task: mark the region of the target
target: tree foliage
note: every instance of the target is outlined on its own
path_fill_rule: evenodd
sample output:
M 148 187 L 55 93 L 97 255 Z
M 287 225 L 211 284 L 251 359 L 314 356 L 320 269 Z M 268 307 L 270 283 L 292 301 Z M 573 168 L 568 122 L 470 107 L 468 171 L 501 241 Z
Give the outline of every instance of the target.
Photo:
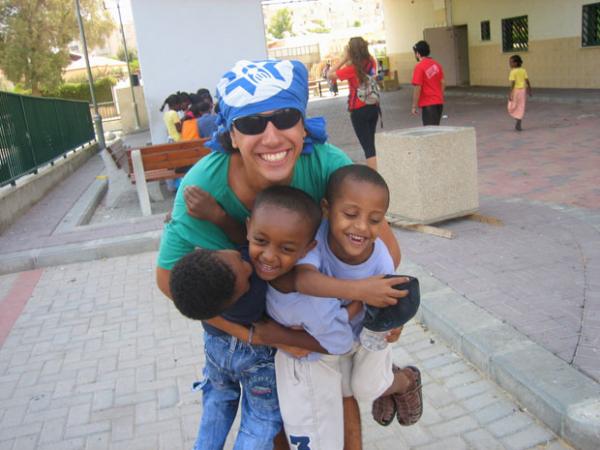
M 122 45 L 118 50 L 115 58 L 121 61 L 126 61 L 125 53 L 125 49 Z M 130 62 L 138 59 L 137 53 L 137 49 L 128 49 L 128 59 Z
M 271 19 L 270 24 L 268 28 L 268 32 L 276 39 L 283 39 L 285 31 L 292 35 L 292 29 L 293 25 L 292 20 L 292 14 L 290 10 L 286 8 L 283 8 L 276 11 L 276 12 Z
M 74 0 L 0 0 L 0 67 L 8 79 L 16 83 L 21 83 L 26 88 L 31 89 L 33 95 L 39 95 L 42 89 L 55 89 L 61 82 L 62 70 L 70 63 L 68 44 L 79 39 L 79 31 L 76 16 Z M 109 12 L 103 9 L 102 0 L 80 0 L 81 11 L 88 47 L 101 46 L 114 27 Z

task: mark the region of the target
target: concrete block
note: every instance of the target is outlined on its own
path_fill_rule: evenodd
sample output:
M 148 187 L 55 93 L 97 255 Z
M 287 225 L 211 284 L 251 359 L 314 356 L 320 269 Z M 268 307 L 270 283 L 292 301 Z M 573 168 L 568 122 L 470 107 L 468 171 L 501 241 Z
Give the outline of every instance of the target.
M 376 134 L 376 144 L 378 155 L 378 166 L 381 174 L 388 184 L 391 194 L 389 213 L 418 223 L 427 224 L 465 215 L 475 212 L 479 207 L 477 172 L 477 154 L 474 128 L 466 127 L 422 127 L 392 131 Z
M 495 321 L 489 326 L 466 333 L 462 336 L 461 347 L 462 354 L 470 361 L 486 373 L 490 373 L 490 367 L 491 361 L 497 356 L 512 351 L 528 348 L 535 345 L 534 343 L 510 326 L 499 321 Z
M 563 426 L 563 431 L 562 435 L 573 444 L 577 448 L 583 450 L 590 450 L 600 448 L 600 398 L 597 396 L 596 398 L 578 403 L 571 406 L 567 409 L 567 414 Z
M 501 322 L 493 318 L 482 309 L 472 303 L 462 296 L 456 293 L 453 289 L 447 287 L 430 294 L 422 295 L 420 308 L 424 323 L 442 337 L 443 337 L 448 344 L 456 350 L 461 351 L 462 343 L 462 336 L 482 328 L 501 323 Z
M 510 392 L 534 415 L 571 442 L 573 438 L 579 441 L 599 443 L 598 432 L 600 421 L 600 413 L 596 410 L 600 404 L 600 396 L 598 390 L 598 384 L 539 346 L 532 346 L 527 348 L 506 353 L 495 358 L 490 375 L 500 386 Z

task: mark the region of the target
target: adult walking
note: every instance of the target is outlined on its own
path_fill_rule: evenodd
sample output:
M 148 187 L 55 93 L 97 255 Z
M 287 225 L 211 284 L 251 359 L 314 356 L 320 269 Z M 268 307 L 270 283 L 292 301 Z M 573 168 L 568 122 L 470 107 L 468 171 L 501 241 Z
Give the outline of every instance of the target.
M 442 66 L 430 56 L 430 45 L 423 40 L 416 43 L 413 47 L 413 51 L 418 62 L 413 71 L 412 83 L 414 87 L 412 103 L 412 114 L 416 115 L 420 107 L 422 114 L 422 122 L 424 126 L 431 125 L 439 125 L 442 116 L 444 100 L 444 94 L 445 84 Z
M 370 99 L 361 100 L 358 93 L 359 87 L 364 84 L 370 90 L 370 77 L 375 77 L 377 73 L 377 67 L 375 59 L 370 55 L 367 42 L 361 37 L 352 37 L 346 47 L 344 56 L 338 62 L 329 72 L 328 77 L 331 81 L 348 80 L 349 91 L 348 108 L 352 124 L 357 137 L 365 154 L 367 165 L 377 171 L 377 165 L 375 143 L 375 133 L 378 119 L 380 115 L 379 101 L 372 103 Z
M 305 114 L 308 100 L 308 74 L 303 64 L 297 61 L 268 61 L 240 61 L 220 79 L 217 89 L 219 96 L 219 129 L 208 144 L 214 151 L 194 166 L 186 175 L 176 196 L 171 221 L 165 225 L 160 247 L 156 274 L 158 287 L 170 298 L 169 282 L 171 269 L 178 260 L 198 247 L 210 249 L 231 249 L 235 247 L 223 230 L 230 228 L 231 220 L 244 223 L 252 208 L 257 194 L 265 188 L 275 185 L 289 185 L 305 191 L 318 202 L 323 197 L 329 176 L 338 168 L 352 163 L 341 150 L 327 143 L 324 118 L 307 118 Z M 257 342 L 246 323 L 253 311 L 239 311 L 238 315 L 246 318 L 236 322 L 219 317 L 206 321 L 205 333 L 219 333 L 220 339 L 227 339 L 236 352 L 258 344 L 272 345 L 279 342 Z M 218 225 L 190 216 L 187 210 L 184 192 L 196 186 L 211 194 L 226 212 Z M 268 448 L 273 435 L 273 427 L 267 427 L 265 419 L 244 410 L 236 448 Z M 200 428 L 196 448 L 220 448 L 228 432 L 234 417 L 227 417 L 227 428 L 214 421 L 221 420 L 205 411 Z M 353 439 L 345 435 L 349 448 L 360 448 L 360 418 L 356 401 L 345 403 L 345 425 L 355 433 Z M 211 403 L 211 396 L 223 395 L 223 386 L 207 375 L 202 383 L 203 403 L 208 407 Z M 400 262 L 400 249 L 390 228 L 386 223 L 381 237 L 388 247 L 396 265 Z M 264 367 L 272 369 L 273 379 L 262 379 L 262 386 L 268 382 L 272 393 L 275 389 L 273 358 L 271 353 L 271 358 L 264 361 Z M 217 428 L 220 434 L 209 444 L 200 437 L 213 434 Z M 232 386 L 230 394 L 235 401 L 239 401 L 239 387 Z M 244 403 L 250 409 L 261 399 L 251 399 Z M 246 392 L 252 398 L 253 392 Z

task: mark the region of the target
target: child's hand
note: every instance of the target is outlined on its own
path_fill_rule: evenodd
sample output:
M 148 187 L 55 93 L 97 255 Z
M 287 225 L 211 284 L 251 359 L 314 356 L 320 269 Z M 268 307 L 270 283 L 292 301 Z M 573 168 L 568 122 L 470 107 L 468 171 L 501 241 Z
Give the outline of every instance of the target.
M 386 337 L 386 341 L 390 343 L 393 343 L 399 340 L 403 328 L 401 325 L 401 327 L 394 329 L 390 330 L 387 335 Z
M 184 191 L 184 198 L 186 205 L 187 212 L 191 216 L 201 220 L 205 220 L 213 222 L 225 212 L 212 195 L 196 186 L 187 186 Z
M 311 353 L 310 351 L 302 348 L 280 344 L 275 346 L 280 350 L 284 351 L 289 354 L 296 358 L 302 358 L 306 356 Z
M 357 296 L 351 300 L 356 300 L 361 301 L 369 305 L 377 307 L 384 307 L 396 304 L 399 298 L 405 297 L 409 294 L 407 290 L 398 290 L 392 287 L 396 285 L 409 282 L 408 278 L 383 278 L 383 276 L 374 276 L 361 280 L 357 281 Z

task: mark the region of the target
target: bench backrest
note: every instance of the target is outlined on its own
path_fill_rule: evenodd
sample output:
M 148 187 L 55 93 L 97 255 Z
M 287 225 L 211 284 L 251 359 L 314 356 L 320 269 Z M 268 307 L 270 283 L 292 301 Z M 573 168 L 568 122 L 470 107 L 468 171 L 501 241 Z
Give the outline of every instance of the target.
M 124 167 L 128 165 L 129 159 L 127 152 L 127 147 L 120 138 L 106 148 L 108 153 L 114 161 L 116 166 L 120 169 Z M 130 165 L 127 167 L 125 167 L 125 171 L 129 172 Z
M 144 168 L 145 171 L 161 169 L 174 169 L 192 165 L 212 151 L 203 145 L 209 138 L 203 138 L 203 139 L 143 147 L 139 148 Z M 135 149 L 128 149 L 128 153 L 129 167 L 133 167 L 131 160 L 131 151 Z

